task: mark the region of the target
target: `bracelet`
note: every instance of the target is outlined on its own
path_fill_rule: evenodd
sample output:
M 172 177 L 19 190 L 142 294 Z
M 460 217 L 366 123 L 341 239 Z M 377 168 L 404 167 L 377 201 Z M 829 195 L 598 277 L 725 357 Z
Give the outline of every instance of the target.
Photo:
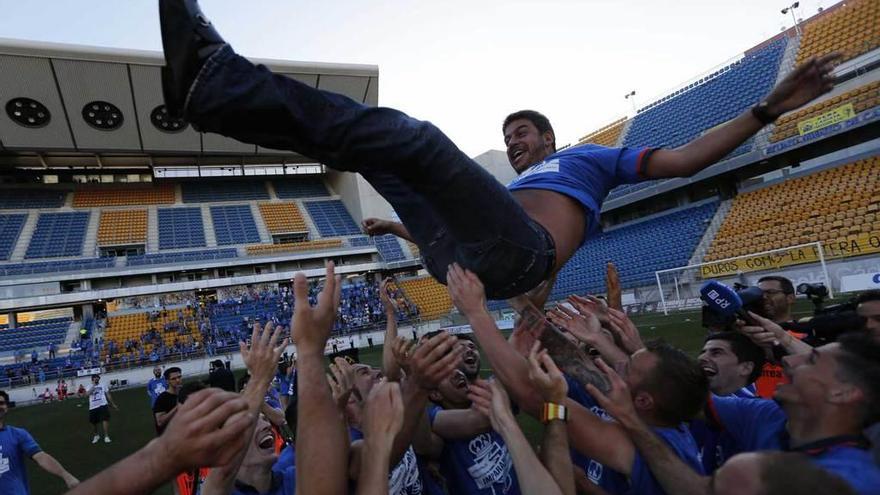
M 560 404 L 545 402 L 543 406 L 542 418 L 542 422 L 546 424 L 553 420 L 560 420 L 567 423 L 568 417 L 568 409 L 564 406 Z
M 751 110 L 752 115 L 764 125 L 768 125 L 773 123 L 777 120 L 779 116 L 771 115 L 769 111 L 767 102 L 765 101 L 752 107 Z

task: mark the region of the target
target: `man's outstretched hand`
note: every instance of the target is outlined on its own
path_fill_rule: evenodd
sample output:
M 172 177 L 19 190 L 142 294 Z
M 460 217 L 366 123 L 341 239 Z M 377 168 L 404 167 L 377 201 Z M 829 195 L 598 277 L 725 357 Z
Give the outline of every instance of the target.
M 309 291 L 307 279 L 303 273 L 297 273 L 294 280 L 294 290 L 295 300 L 292 330 L 294 343 L 299 351 L 317 352 L 322 353 L 336 317 L 340 299 L 341 281 L 339 277 L 335 275 L 335 267 L 333 262 L 328 262 L 326 266 L 326 277 L 325 284 L 317 299 L 317 304 L 313 309 L 309 303 Z
M 812 58 L 797 67 L 780 82 L 766 98 L 769 113 L 774 116 L 780 116 L 785 113 L 796 109 L 800 107 L 833 89 L 835 81 L 832 71 L 842 57 L 842 53 L 836 52 L 817 58 Z
M 362 228 L 367 235 L 374 236 L 382 235 L 392 233 L 392 227 L 393 223 L 391 221 L 377 218 L 367 218 L 362 221 Z
M 639 423 L 639 418 L 635 409 L 630 391 L 627 384 L 619 374 L 605 363 L 600 357 L 594 361 L 597 366 L 605 375 L 609 384 L 609 389 L 607 393 L 603 392 L 593 385 L 588 383 L 586 386 L 587 391 L 605 411 L 617 420 L 625 429 Z
M 469 318 L 479 314 L 486 312 L 486 299 L 484 286 L 476 274 L 464 268 L 455 263 L 448 266 L 447 279 L 447 284 L 449 293 L 452 300 L 457 309 L 464 315 Z

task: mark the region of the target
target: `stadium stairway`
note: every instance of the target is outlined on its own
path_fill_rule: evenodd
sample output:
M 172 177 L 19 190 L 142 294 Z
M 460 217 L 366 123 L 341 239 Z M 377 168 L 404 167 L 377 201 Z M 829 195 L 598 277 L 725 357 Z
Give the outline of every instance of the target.
M 259 208 L 259 203 L 255 202 L 250 202 L 249 204 L 260 239 L 261 243 L 272 243 L 272 237 L 268 230 Z M 273 190 L 270 194 L 270 199 L 272 195 Z
M 89 216 L 89 221 L 84 238 L 83 245 L 83 249 L 82 253 L 86 257 L 98 256 L 97 247 L 97 237 L 100 221 L 100 212 L 96 211 Z
M 305 222 L 309 233 L 309 239 L 317 239 L 321 236 L 314 221 L 308 213 L 302 200 L 288 200 L 295 202 L 300 211 Z
M 210 211 L 210 205 L 206 204 L 203 204 L 199 206 L 202 217 L 204 228 L 206 247 L 211 248 L 218 246 L 212 217 Z
M 774 87 L 777 85 L 794 69 L 797 55 L 801 42 L 801 38 L 798 34 L 790 38 L 781 59 L 776 81 Z M 770 137 L 776 125 L 770 125 L 761 129 L 755 137 L 755 149 L 761 149 L 766 148 L 770 143 Z
M 622 147 L 628 131 L 632 123 L 633 119 L 628 117 L 623 124 L 619 137 L 613 147 Z
M 79 332 L 82 326 L 82 322 L 73 320 L 70 324 L 62 344 L 69 349 L 70 344 L 76 340 L 74 339 L 79 339 Z
M 37 212 L 29 212 L 25 222 L 19 235 L 18 241 L 10 256 L 9 261 L 24 261 L 28 246 L 34 233 L 39 215 Z
M 701 263 L 705 255 L 712 243 L 716 235 L 732 206 L 733 200 L 729 199 L 721 201 L 702 238 L 688 262 L 688 265 L 698 264 Z
M 265 185 L 269 195 L 269 201 L 277 201 L 280 199 L 278 196 L 273 183 L 271 182 L 273 181 L 266 181 Z
M 154 205 L 147 207 L 148 214 L 147 231 L 147 239 L 145 249 L 146 253 L 155 253 L 159 251 L 159 241 L 158 218 L 158 207 Z

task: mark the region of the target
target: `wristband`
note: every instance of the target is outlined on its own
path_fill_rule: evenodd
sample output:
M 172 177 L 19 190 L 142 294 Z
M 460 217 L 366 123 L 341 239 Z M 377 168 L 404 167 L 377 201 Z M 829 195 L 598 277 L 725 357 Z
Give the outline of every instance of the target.
M 568 417 L 568 409 L 564 406 L 560 404 L 545 402 L 543 406 L 542 418 L 542 422 L 546 424 L 553 420 L 560 420 L 567 423 Z
M 779 116 L 771 115 L 768 108 L 768 103 L 764 101 L 752 107 L 751 110 L 752 115 L 764 125 L 768 125 L 774 123 L 778 118 Z

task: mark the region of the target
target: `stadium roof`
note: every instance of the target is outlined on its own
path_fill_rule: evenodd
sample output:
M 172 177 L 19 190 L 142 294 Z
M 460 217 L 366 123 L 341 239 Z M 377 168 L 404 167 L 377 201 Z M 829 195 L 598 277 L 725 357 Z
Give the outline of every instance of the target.
M 58 152 L 183 155 L 298 156 L 292 153 L 260 148 L 217 135 L 198 133 L 185 123 L 175 123 L 162 114 L 160 68 L 164 62 L 161 52 L 131 50 L 17 40 L 0 38 L 0 143 L 0 152 L 26 152 L 47 153 Z M 378 98 L 378 66 L 253 59 L 275 71 L 315 87 L 340 93 L 369 105 L 376 105 Z

